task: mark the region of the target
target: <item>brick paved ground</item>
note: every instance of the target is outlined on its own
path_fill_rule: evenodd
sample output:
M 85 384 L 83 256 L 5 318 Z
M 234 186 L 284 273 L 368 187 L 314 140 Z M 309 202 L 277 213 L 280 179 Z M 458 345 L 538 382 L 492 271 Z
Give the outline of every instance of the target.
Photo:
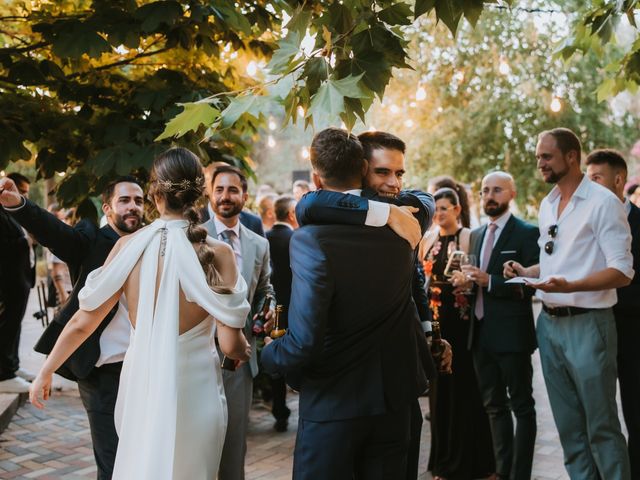
M 96 478 L 87 420 L 73 383 L 59 380 L 57 384 L 64 389 L 56 393 L 45 411 L 39 411 L 28 404 L 21 408 L 6 431 L 0 437 L 0 479 L 25 478 L 81 480 Z M 250 432 L 248 441 L 247 480 L 259 479 L 282 480 L 291 478 L 292 456 L 297 418 L 297 397 L 292 393 L 287 400 L 292 411 L 290 432 L 276 433 L 273 429 L 273 420 L 267 407 L 261 403 L 255 404 L 251 414 Z M 538 433 L 535 453 L 533 478 L 540 480 L 559 480 L 568 478 L 564 470 L 561 450 L 548 403 L 539 365 L 537 353 L 534 358 L 534 386 L 538 416 Z M 42 361 L 42 356 L 33 352 L 31 346 L 43 328 L 28 314 L 25 320 L 21 349 L 23 364 L 32 370 L 36 370 Z M 429 447 L 429 429 L 426 423 L 422 435 L 420 471 L 420 480 L 426 480 L 432 477 L 426 472 Z M 423 410 L 427 412 L 426 399 L 422 399 Z M 32 303 L 30 310 L 36 308 Z

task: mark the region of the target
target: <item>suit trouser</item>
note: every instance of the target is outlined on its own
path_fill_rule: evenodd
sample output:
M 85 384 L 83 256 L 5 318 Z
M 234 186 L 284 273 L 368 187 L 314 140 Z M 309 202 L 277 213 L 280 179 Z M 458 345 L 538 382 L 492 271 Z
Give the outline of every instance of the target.
M 625 440 L 621 432 L 615 396 L 617 369 L 616 363 L 617 339 L 612 309 L 599 309 L 572 316 L 552 317 L 542 310 L 537 323 L 537 336 L 543 372 L 554 419 L 558 430 L 564 453 L 564 462 L 570 477 L 576 480 L 586 480 L 602 478 L 608 480 L 626 480 L 630 478 L 629 460 Z
M 222 370 L 225 394 L 227 402 L 228 416 L 227 428 L 218 475 L 218 480 L 245 480 L 245 457 L 247 448 L 246 441 L 249 419 L 249 413 L 252 401 L 253 389 L 253 380 L 249 364 L 245 363 L 235 371 Z
M 114 412 L 118 391 L 120 375 L 122 368 L 122 361 L 93 368 L 88 377 L 77 382 L 81 399 L 88 416 L 95 459 L 97 467 L 97 480 L 109 480 L 112 476 L 118 443 L 118 438 L 115 427 L 114 418 Z
M 273 375 L 269 377 L 272 393 L 272 414 L 276 420 L 284 419 L 288 419 L 291 412 L 286 403 L 286 397 L 287 389 L 284 376 L 278 375 Z
M 485 409 L 489 418 L 496 461 L 496 472 L 502 478 L 514 480 L 529 480 L 531 475 L 536 433 L 536 415 L 532 384 L 533 372 L 530 353 L 525 352 L 503 353 L 493 352 L 477 344 L 473 349 L 474 365 Z M 514 437 L 512 410 L 517 422 Z
M 27 307 L 30 289 L 28 288 L 21 288 L 8 290 L 3 292 L 3 298 L 5 309 L 0 315 L 0 381 L 10 379 L 15 377 L 15 373 L 19 368 L 19 359 L 18 352 L 22 321 Z
M 407 457 L 406 480 L 416 480 L 418 476 L 419 460 L 420 448 L 421 432 L 423 421 L 423 415 L 418 398 L 411 404 L 410 431 L 410 442 Z
M 406 470 L 407 452 L 409 445 L 411 405 L 409 403 L 399 411 L 375 416 L 369 416 L 343 420 L 316 422 L 300 418 L 298 428 L 294 453 L 293 480 L 396 480 L 402 477 Z
M 640 354 L 637 343 L 640 336 L 640 320 L 637 316 L 625 315 L 616 313 L 616 322 L 618 338 L 618 371 L 622 409 L 624 418 L 628 433 L 628 450 L 631 468 L 631 479 L 640 480 Z

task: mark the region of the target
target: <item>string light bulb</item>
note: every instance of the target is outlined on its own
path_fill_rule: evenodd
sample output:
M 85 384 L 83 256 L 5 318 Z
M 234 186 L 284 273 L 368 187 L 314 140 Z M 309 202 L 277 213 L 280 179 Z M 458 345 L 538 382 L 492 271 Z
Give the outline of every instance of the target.
M 562 103 L 560 99 L 556 96 L 554 96 L 550 104 L 550 108 L 552 112 L 557 113 L 562 109 Z
M 269 135 L 268 138 L 267 142 L 267 146 L 270 148 L 274 148 L 276 146 L 276 142 L 273 136 Z
M 422 101 L 426 99 L 427 95 L 426 89 L 424 87 L 420 86 L 416 91 L 415 97 L 417 101 Z
M 510 74 L 511 70 L 509 65 L 504 58 L 501 58 L 498 69 L 499 73 L 505 76 Z
M 247 74 L 251 77 L 253 77 L 256 75 L 258 67 L 255 61 L 250 61 L 247 66 L 246 69 Z
M 301 152 L 301 153 L 303 159 L 308 159 L 310 155 L 308 147 L 302 147 Z
M 269 120 L 268 127 L 271 131 L 275 130 L 277 127 L 276 123 L 273 118 L 270 118 Z

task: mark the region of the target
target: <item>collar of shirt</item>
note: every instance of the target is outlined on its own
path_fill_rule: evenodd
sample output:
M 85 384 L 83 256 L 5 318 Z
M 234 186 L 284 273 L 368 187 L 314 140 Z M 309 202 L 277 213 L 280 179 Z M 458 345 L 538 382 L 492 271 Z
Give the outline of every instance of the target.
M 627 215 L 629 215 L 631 211 L 631 203 L 629 199 L 625 197 L 624 202 L 624 207 Z
M 236 223 L 233 227 L 229 227 L 222 223 L 215 214 L 213 217 L 214 223 L 218 237 L 224 230 L 232 230 L 236 234 L 237 238 L 240 238 L 240 226 L 239 217 Z
M 511 216 L 511 212 L 508 210 L 495 220 L 488 222 L 490 223 L 494 223 L 497 227 L 495 235 L 496 240 L 507 223 Z
M 207 204 L 207 210 L 209 214 L 209 218 L 215 218 L 215 213 L 212 206 L 210 201 L 208 201 Z
M 580 198 L 582 199 L 587 198 L 590 185 L 592 183 L 588 176 L 583 174 L 582 179 L 578 187 L 572 195 L 571 201 L 575 198 Z M 549 203 L 554 204 L 560 197 L 561 192 L 557 184 L 549 193 L 547 196 Z
M 292 230 L 293 230 L 293 227 L 287 223 L 286 222 L 282 222 L 276 221 L 273 226 L 280 225 L 285 226 Z
M 350 194 L 358 196 L 361 196 L 362 192 L 362 189 L 353 189 L 342 192 L 342 193 L 346 194 Z

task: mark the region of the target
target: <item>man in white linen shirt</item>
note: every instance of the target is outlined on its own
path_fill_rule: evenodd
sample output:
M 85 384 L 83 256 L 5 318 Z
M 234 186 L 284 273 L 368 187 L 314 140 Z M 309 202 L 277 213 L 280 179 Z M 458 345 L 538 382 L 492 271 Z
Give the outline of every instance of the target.
M 542 366 L 550 402 L 563 449 L 565 466 L 571 478 L 582 480 L 603 478 L 607 480 L 630 479 L 629 460 L 618 417 L 616 399 L 616 369 L 617 339 L 612 307 L 617 301 L 616 289 L 629 284 L 634 274 L 630 231 L 623 205 L 609 190 L 591 181 L 580 169 L 581 147 L 579 139 L 570 129 L 558 128 L 540 133 L 536 149 L 537 166 L 546 182 L 557 184 L 541 203 L 539 215 L 540 240 L 540 264 L 526 269 L 516 262 L 505 263 L 505 276 L 541 277 L 532 285 L 544 306 L 537 322 L 537 336 Z

